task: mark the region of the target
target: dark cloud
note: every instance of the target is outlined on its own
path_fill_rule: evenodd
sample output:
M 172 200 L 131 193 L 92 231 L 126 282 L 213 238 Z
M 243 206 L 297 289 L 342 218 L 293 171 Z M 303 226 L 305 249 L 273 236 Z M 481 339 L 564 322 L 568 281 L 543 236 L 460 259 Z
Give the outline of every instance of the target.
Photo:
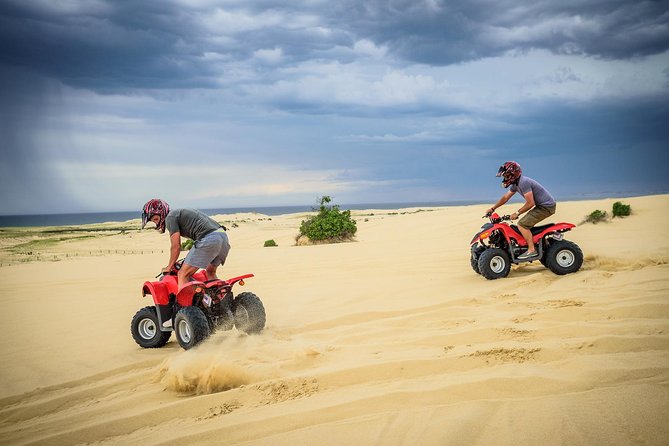
M 41 2 L 6 0 L 0 3 L 0 64 L 27 68 L 74 86 L 98 90 L 132 88 L 146 89 L 212 87 L 230 76 L 231 64 L 249 60 L 257 50 L 281 48 L 284 65 L 306 60 L 335 59 L 345 63 L 351 61 L 351 55 L 333 50 L 351 46 L 360 39 L 369 39 L 379 46 L 386 46 L 395 59 L 434 65 L 445 65 L 518 51 L 541 48 L 558 53 L 577 53 L 606 58 L 625 58 L 661 53 L 669 48 L 669 15 L 667 1 L 568 1 L 541 0 L 526 2 L 503 0 L 476 0 L 465 2 L 430 0 L 349 0 L 295 4 L 280 1 L 226 2 L 190 5 L 176 0 L 156 2 L 135 1 Z M 219 57 L 218 61 L 207 58 L 207 54 Z
M 449 64 L 497 55 L 513 50 L 546 49 L 556 53 L 575 53 L 606 58 L 627 58 L 661 53 L 669 49 L 669 4 L 665 1 L 633 1 L 623 0 L 586 2 L 573 0 L 564 1 L 544 0 L 525 2 L 502 0 L 477 0 L 466 2 L 400 0 L 390 1 L 338 2 L 341 13 L 335 21 L 337 26 L 388 47 L 404 59 L 429 64 Z
M 149 2 L 125 2 L 97 3 L 98 7 L 67 10 L 56 10 L 57 6 L 39 8 L 29 2 L 10 2 L 0 3 L 0 63 L 34 70 L 47 76 L 59 79 L 68 84 L 102 90 L 117 87 L 152 88 L 175 88 L 213 85 L 208 77 L 211 73 L 206 65 L 197 59 L 204 52 L 197 36 L 190 31 L 199 29 L 188 15 L 168 4 Z
M 376 143 L 372 141 L 353 141 L 337 149 L 338 158 L 326 160 L 331 165 L 337 165 L 340 159 L 358 158 L 361 165 L 375 166 L 373 179 L 391 178 L 397 181 L 420 180 L 432 189 L 446 191 L 465 198 L 485 197 L 492 198 L 502 190 L 498 188 L 499 181 L 494 176 L 500 164 L 508 160 L 519 161 L 528 175 L 544 183 L 560 199 L 583 197 L 595 193 L 603 195 L 666 193 L 669 189 L 669 177 L 665 172 L 669 159 L 666 143 L 669 139 L 669 103 L 666 96 L 650 99 L 617 101 L 609 100 L 593 106 L 583 106 L 553 103 L 530 107 L 506 119 L 506 126 L 484 129 L 456 139 L 444 135 L 441 141 L 433 139 Z M 403 122 L 397 120 L 394 125 L 399 128 Z
M 663 97 L 620 101 L 613 100 L 603 101 L 596 105 L 582 106 L 551 103 L 528 109 L 514 120 L 515 130 L 499 133 L 489 132 L 480 143 L 495 148 L 498 162 L 518 158 L 523 160 L 529 176 L 542 179 L 562 197 L 580 197 L 596 191 L 602 194 L 633 194 L 666 193 L 669 189 L 669 178 L 664 171 L 669 159 L 669 153 L 666 149 L 666 142 L 669 138 L 669 128 L 665 125 L 669 120 L 669 103 L 665 94 Z

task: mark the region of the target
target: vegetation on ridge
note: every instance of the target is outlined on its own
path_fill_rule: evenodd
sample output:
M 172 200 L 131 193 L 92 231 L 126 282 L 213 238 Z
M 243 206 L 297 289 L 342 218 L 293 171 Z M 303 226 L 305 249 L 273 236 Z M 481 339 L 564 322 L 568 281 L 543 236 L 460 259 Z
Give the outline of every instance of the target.
M 324 196 L 320 198 L 320 206 L 317 214 L 302 221 L 299 230 L 300 236 L 306 236 L 311 242 L 327 242 L 332 243 L 352 240 L 357 230 L 356 222 L 351 216 L 350 210 L 340 211 L 339 205 L 330 205 L 332 197 Z

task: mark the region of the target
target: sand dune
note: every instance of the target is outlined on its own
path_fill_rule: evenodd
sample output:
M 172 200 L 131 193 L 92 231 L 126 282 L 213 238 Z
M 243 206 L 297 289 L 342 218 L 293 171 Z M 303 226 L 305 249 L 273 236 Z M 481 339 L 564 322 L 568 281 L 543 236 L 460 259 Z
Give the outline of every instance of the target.
M 633 216 L 605 223 L 580 225 L 566 236 L 580 245 L 586 256 L 581 272 L 557 277 L 537 262 L 515 267 L 508 278 L 489 282 L 470 269 L 468 242 L 481 224 L 482 206 L 354 212 L 359 228 L 355 243 L 293 247 L 301 215 L 220 217 L 238 223 L 229 233 L 233 248 L 222 275 L 231 277 L 248 272 L 256 274 L 242 290 L 252 290 L 264 300 L 269 325 L 261 335 L 249 336 L 234 331 L 220 332 L 195 349 L 183 352 L 173 338 L 163 349 L 143 350 L 133 342 L 128 326 L 135 311 L 151 302 L 140 296 L 141 283 L 156 275 L 166 260 L 167 237 L 151 231 L 111 234 L 45 246 L 52 257 L 68 253 L 62 260 L 26 262 L 0 268 L 0 295 L 4 311 L 0 406 L 0 444 L 217 444 L 276 445 L 291 444 L 434 445 L 669 444 L 669 242 L 658 227 L 669 218 L 669 195 L 622 199 L 632 205 Z M 555 221 L 579 222 L 594 209 L 609 210 L 616 199 L 560 203 Z M 262 248 L 266 239 L 275 239 L 278 248 Z M 116 254 L 123 247 L 143 254 Z M 108 250 L 108 255 L 92 255 L 93 250 Z

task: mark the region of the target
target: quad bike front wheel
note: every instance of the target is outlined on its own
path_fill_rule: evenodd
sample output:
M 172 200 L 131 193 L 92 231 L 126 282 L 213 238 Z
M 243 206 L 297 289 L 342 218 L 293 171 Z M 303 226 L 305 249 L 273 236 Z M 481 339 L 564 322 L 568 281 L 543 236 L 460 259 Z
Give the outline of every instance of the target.
M 510 271 L 511 265 L 509 255 L 503 250 L 499 248 L 489 248 L 481 253 L 478 260 L 478 267 L 480 274 L 489 280 L 493 280 L 501 278 L 507 277 Z
M 187 350 L 195 346 L 207 338 L 211 333 L 209 323 L 203 311 L 197 307 L 191 306 L 180 308 L 175 318 L 175 331 L 178 342 L 183 349 Z
M 139 310 L 132 319 L 131 326 L 131 331 L 133 338 L 138 345 L 144 348 L 159 348 L 164 346 L 168 341 L 171 335 L 170 331 L 164 332 L 160 330 L 160 326 L 155 306 L 148 306 Z
M 245 292 L 235 296 L 235 308 L 234 313 L 235 325 L 237 329 L 248 334 L 255 334 L 261 332 L 265 326 L 266 318 L 265 310 L 261 300 L 253 293 L 249 292 Z
M 479 257 L 472 253 L 470 259 L 470 263 L 472 268 L 477 274 L 481 274 L 479 269 L 478 264 Z
M 478 262 L 480 255 L 486 248 L 482 246 L 478 245 L 480 246 L 472 246 L 471 250 L 470 263 L 470 264 L 472 268 L 477 274 L 481 274 L 479 269 Z
M 572 242 L 565 240 L 557 241 L 550 244 L 545 253 L 544 258 L 545 266 L 554 273 L 560 275 L 564 275 L 578 271 L 582 265 L 583 261 L 583 254 L 579 246 Z

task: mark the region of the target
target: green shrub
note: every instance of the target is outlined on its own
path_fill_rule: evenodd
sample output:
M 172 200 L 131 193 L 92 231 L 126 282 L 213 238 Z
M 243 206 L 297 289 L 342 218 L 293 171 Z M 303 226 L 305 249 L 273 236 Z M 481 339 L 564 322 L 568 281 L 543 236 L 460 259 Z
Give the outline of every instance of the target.
M 595 224 L 599 222 L 605 221 L 607 218 L 607 211 L 596 210 L 592 212 L 585 218 L 584 223 L 591 223 Z
M 266 240 L 264 243 L 264 247 L 276 247 L 278 246 L 274 240 L 272 239 L 270 240 Z
M 304 235 L 312 241 L 321 241 L 336 242 L 349 240 L 355 235 L 357 228 L 355 220 L 351 218 L 350 210 L 340 211 L 337 205 L 328 205 L 331 201 L 330 196 L 323 196 L 320 200 L 320 206 L 318 210 L 318 214 L 302 221 L 300 228 L 300 235 Z
M 194 243 L 193 240 L 189 239 L 186 239 L 185 241 L 181 243 L 181 251 L 185 251 L 189 250 L 193 247 Z
M 612 213 L 613 213 L 613 217 L 620 217 L 629 216 L 631 213 L 631 206 L 629 205 L 623 204 L 622 202 L 618 201 L 613 204 Z

